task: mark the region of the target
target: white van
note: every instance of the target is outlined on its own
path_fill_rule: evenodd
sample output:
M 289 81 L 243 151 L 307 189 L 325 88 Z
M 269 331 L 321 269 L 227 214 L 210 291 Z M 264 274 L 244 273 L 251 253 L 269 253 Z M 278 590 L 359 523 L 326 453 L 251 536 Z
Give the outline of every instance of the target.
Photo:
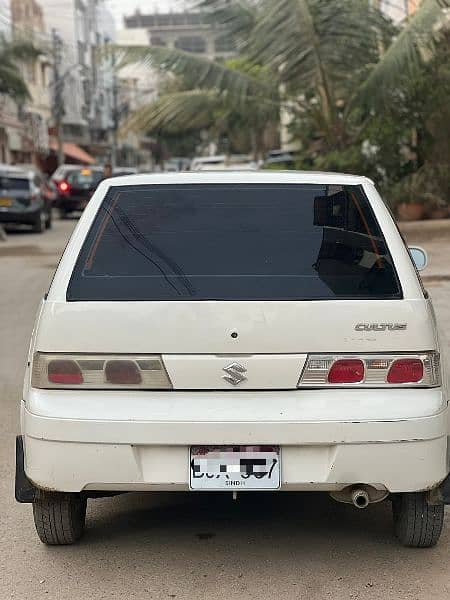
M 71 544 L 83 534 L 87 498 L 129 491 L 222 491 L 230 494 L 281 490 L 329 492 L 334 499 L 362 508 L 386 499 L 392 502 L 396 536 L 406 546 L 427 547 L 437 543 L 443 526 L 444 504 L 450 500 L 448 399 L 433 308 L 415 269 L 426 264 L 425 252 L 417 248 L 409 253 L 391 216 L 371 181 L 362 177 L 325 173 L 230 172 L 139 175 L 102 181 L 88 205 L 66 249 L 47 296 L 41 304 L 31 342 L 21 407 L 22 435 L 17 438 L 16 499 L 32 503 L 38 536 L 46 544 Z

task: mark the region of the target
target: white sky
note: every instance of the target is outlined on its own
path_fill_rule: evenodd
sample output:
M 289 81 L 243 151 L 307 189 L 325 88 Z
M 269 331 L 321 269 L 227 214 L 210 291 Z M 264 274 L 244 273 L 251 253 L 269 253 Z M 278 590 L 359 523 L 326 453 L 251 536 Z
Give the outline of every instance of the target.
M 117 29 L 123 29 L 123 16 L 133 14 L 138 7 L 142 13 L 165 12 L 172 10 L 182 10 L 188 7 L 194 3 L 188 0 L 105 0 L 105 4 L 111 9 L 116 19 Z

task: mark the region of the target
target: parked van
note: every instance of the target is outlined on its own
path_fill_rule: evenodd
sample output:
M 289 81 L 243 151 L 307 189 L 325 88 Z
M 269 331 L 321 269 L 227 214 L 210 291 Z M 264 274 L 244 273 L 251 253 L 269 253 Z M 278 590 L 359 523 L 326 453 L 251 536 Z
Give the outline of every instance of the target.
M 323 173 L 219 172 L 140 175 L 104 180 L 98 187 L 69 242 L 38 315 L 31 342 L 21 407 L 22 434 L 17 439 L 16 498 L 32 504 L 37 533 L 45 544 L 71 544 L 83 534 L 87 498 L 127 491 L 275 492 L 284 491 L 329 492 L 334 499 L 360 509 L 385 500 L 392 502 L 395 532 L 402 545 L 426 548 L 437 543 L 443 526 L 444 503 L 450 501 L 448 398 L 443 358 L 432 303 L 416 271 L 427 264 L 424 250 L 406 247 L 389 212 L 371 181 L 363 177 Z

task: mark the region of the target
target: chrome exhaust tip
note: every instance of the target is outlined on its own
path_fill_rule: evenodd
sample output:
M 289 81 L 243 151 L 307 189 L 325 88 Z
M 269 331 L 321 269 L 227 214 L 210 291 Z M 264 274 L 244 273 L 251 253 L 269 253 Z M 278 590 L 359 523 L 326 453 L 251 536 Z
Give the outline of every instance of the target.
M 359 509 L 366 509 L 370 502 L 369 494 L 365 490 L 361 489 L 357 489 L 352 492 L 351 497 L 352 504 Z

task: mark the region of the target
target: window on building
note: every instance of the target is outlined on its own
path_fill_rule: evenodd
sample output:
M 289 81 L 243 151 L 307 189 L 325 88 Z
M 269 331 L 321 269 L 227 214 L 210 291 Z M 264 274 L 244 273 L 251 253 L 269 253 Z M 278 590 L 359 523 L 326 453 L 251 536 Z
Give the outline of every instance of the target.
M 179 49 L 187 52 L 198 53 L 206 53 L 206 43 L 205 39 L 200 36 L 182 36 L 177 39 L 175 43 L 175 47 Z
M 162 47 L 166 46 L 166 41 L 160 36 L 151 36 L 150 42 L 152 46 L 158 46 Z
M 160 26 L 169 26 L 171 23 L 171 15 L 157 15 L 156 18 L 156 24 Z
M 187 15 L 187 20 L 188 24 L 195 25 L 203 24 L 204 20 L 200 14 L 194 14 L 192 13 Z

